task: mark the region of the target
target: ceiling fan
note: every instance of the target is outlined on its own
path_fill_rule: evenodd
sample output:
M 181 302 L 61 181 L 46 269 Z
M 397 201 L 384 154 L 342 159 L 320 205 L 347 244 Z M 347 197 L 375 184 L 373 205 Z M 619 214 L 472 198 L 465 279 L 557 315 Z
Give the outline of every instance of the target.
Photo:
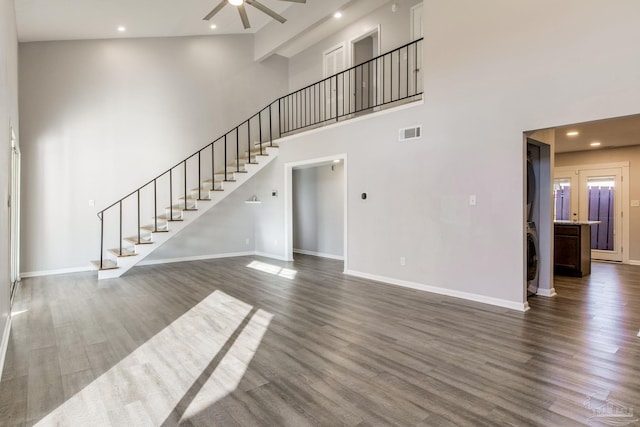
M 222 0 L 216 7 L 203 18 L 203 20 L 209 20 L 214 16 L 228 4 L 236 6 L 245 29 L 251 28 L 244 4 L 245 3 L 252 6 L 276 20 L 282 23 L 286 22 L 286 19 L 271 9 L 256 0 Z M 306 0 L 280 0 L 297 3 L 306 3 Z

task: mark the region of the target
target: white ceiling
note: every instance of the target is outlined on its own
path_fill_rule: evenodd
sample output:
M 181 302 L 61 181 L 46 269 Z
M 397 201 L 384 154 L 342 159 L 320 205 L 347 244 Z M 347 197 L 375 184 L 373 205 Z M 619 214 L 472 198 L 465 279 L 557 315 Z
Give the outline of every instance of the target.
M 640 145 L 640 115 L 628 116 L 571 125 L 555 128 L 555 152 L 558 153 L 591 150 L 596 150 L 619 147 L 636 145 Z M 566 134 L 571 131 L 577 131 L 578 135 L 571 137 Z M 590 144 L 594 142 L 600 142 L 601 146 L 593 147 Z
M 238 12 L 234 6 L 227 4 L 224 9 L 208 22 L 201 19 L 218 4 L 221 0 L 15 0 L 18 37 L 20 42 L 40 41 L 151 37 L 254 33 L 273 20 L 269 17 L 248 4 L 246 8 L 252 28 L 244 31 Z M 279 13 L 289 9 L 288 14 L 304 13 L 305 4 L 288 2 L 283 0 L 260 0 L 261 3 Z M 121 25 L 126 27 L 126 32 L 121 33 L 116 30 Z M 210 27 L 212 22 L 218 26 L 214 31 Z

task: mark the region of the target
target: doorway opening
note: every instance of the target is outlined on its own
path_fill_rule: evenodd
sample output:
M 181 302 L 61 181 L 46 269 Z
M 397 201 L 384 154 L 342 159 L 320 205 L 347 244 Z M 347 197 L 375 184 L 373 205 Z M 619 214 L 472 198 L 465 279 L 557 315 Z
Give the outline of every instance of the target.
M 533 295 L 552 296 L 556 294 L 553 285 L 552 246 L 553 226 L 551 216 L 546 214 L 551 211 L 551 182 L 552 178 L 551 159 L 551 145 L 546 142 L 546 135 L 538 133 L 531 133 L 525 140 L 524 154 L 525 162 L 525 198 L 524 202 L 525 208 L 524 234 L 525 238 L 525 270 L 524 301 Z
M 380 55 L 381 47 L 380 28 L 379 26 L 350 41 L 351 49 L 351 63 L 354 68 L 350 74 L 349 79 L 352 85 L 352 103 L 355 107 L 355 112 L 361 112 L 369 110 L 375 105 L 376 99 L 380 99 L 381 93 L 377 93 L 381 85 L 378 82 L 378 66 L 377 61 L 370 61 Z
M 12 305 L 20 278 L 20 182 L 20 167 L 21 165 L 20 152 L 17 139 L 13 128 L 11 126 L 11 172 L 10 183 L 9 204 L 10 234 L 9 232 L 10 246 L 10 279 L 11 283 L 10 296 L 11 305 Z
M 287 236 L 285 240 L 287 258 L 293 259 L 294 253 L 316 256 L 344 261 L 346 270 L 347 260 L 347 196 L 346 173 L 347 169 L 346 155 L 285 164 L 286 192 L 286 226 Z

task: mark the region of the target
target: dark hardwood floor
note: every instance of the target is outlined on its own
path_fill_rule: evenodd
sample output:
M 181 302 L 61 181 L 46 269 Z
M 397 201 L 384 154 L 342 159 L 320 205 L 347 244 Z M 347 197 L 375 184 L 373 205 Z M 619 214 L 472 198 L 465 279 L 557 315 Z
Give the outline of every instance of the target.
M 640 267 L 596 263 L 589 278 L 555 277 L 556 298 L 531 297 L 531 310 L 524 313 L 345 276 L 340 262 L 300 255 L 293 264 L 255 257 L 192 262 L 134 268 L 123 278 L 98 282 L 94 272 L 23 280 L 14 308 L 13 326 L 0 389 L 0 426 L 29 425 L 137 425 L 392 426 L 527 426 L 603 425 L 615 409 L 619 415 L 616 421 L 630 423 L 638 418 L 631 411 L 640 412 L 640 286 Z

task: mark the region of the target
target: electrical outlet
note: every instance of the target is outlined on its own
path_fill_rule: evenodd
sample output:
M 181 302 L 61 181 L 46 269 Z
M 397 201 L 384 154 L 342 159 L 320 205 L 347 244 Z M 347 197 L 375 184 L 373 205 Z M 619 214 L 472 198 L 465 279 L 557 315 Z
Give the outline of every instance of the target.
M 95 200 L 91 199 L 88 201 L 88 205 L 91 207 L 95 206 Z
M 401 266 L 405 266 L 406 265 L 406 261 L 405 257 L 400 257 L 400 264 Z
M 278 246 L 278 240 L 274 240 L 274 245 L 277 246 Z
M 245 244 L 248 245 L 250 244 L 250 239 L 248 238 L 246 239 L 245 240 Z

